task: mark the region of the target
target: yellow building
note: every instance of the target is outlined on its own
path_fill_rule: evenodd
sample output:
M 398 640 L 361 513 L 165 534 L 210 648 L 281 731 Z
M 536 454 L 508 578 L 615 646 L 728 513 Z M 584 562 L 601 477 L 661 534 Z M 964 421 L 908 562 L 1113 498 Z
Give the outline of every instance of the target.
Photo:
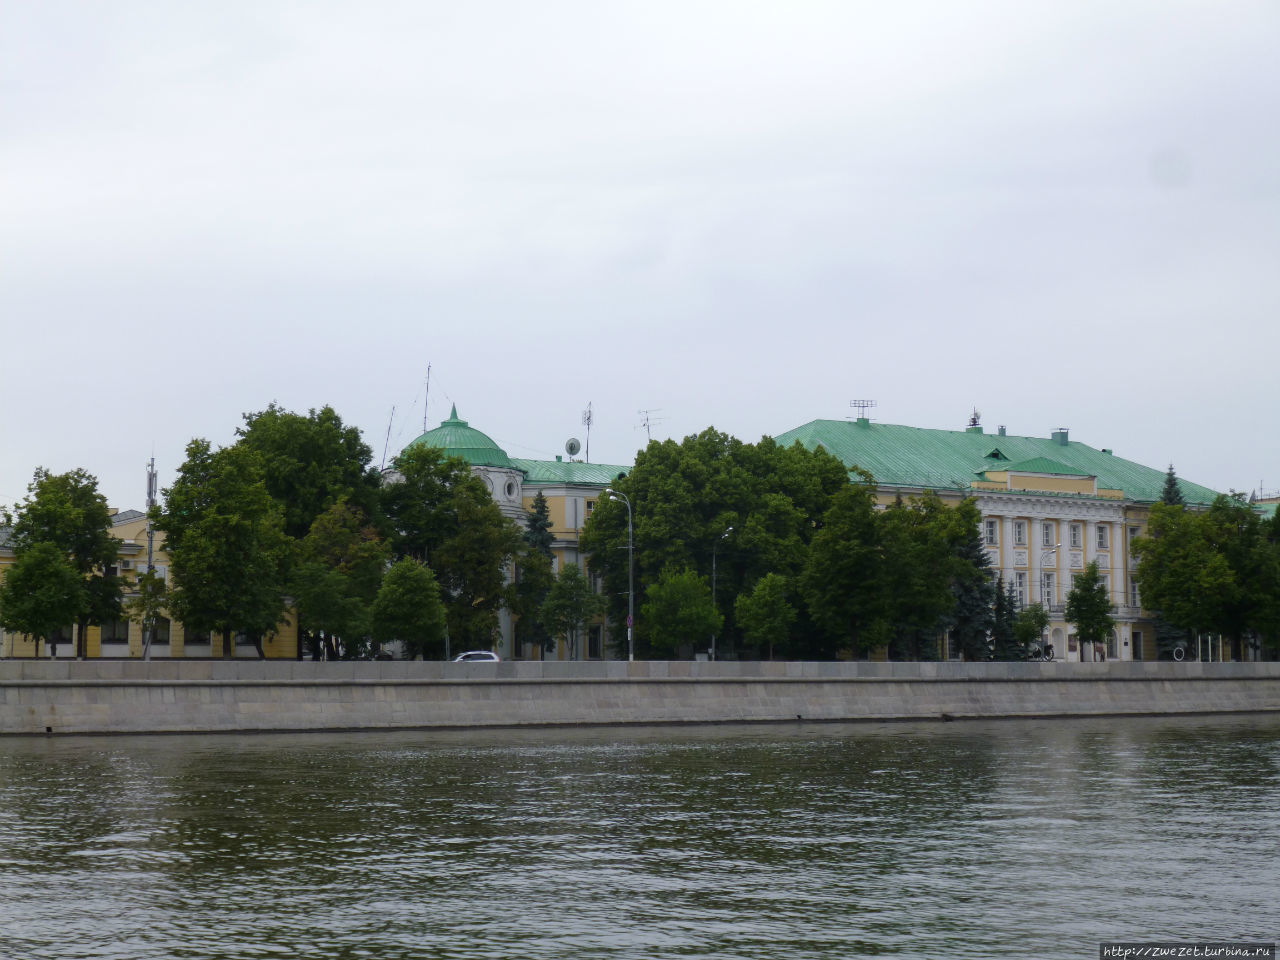
M 111 571 L 123 580 L 126 601 L 136 594 L 136 578 L 146 572 L 148 552 L 146 514 L 135 509 L 112 513 L 111 533 L 120 541 L 118 565 Z M 157 622 L 150 652 L 151 658 L 221 658 L 223 654 L 222 638 L 185 630 L 183 625 L 166 617 Z M 142 626 L 133 620 L 125 619 L 97 626 L 88 626 L 85 638 L 86 655 L 90 658 L 143 658 L 144 640 Z M 298 652 L 295 620 L 290 616 L 273 637 L 263 638 L 263 652 L 269 658 L 294 658 Z M 51 652 L 44 642 L 38 651 L 31 637 L 8 633 L 0 627 L 0 657 L 46 656 Z M 76 654 L 75 625 L 67 625 L 59 633 L 55 648 L 58 658 L 73 658 Z M 164 534 L 156 530 L 152 555 L 155 569 L 168 580 L 169 560 L 164 550 Z M 0 577 L 14 559 L 13 551 L 0 530 Z M 242 636 L 236 640 L 236 657 L 257 657 L 257 648 Z
M 1023 605 L 1040 601 L 1052 616 L 1047 638 L 1056 660 L 1090 659 L 1064 618 L 1066 600 L 1075 578 L 1091 562 L 1096 562 L 1111 597 L 1115 626 L 1104 655 L 1115 660 L 1156 659 L 1154 624 L 1142 607 L 1130 545 L 1145 529 L 1151 503 L 1160 499 L 1166 472 L 1116 457 L 1110 449 L 1098 449 L 1070 439 L 1064 427 L 1044 438 L 1011 436 L 1001 427 L 987 435 L 975 418 L 965 430 L 941 430 L 875 423 L 864 417 L 851 421 L 817 420 L 776 437 L 778 444 L 800 443 L 812 450 L 820 445 L 851 468 L 859 467 L 873 474 L 882 503 L 931 491 L 952 502 L 973 497 L 982 515 L 982 536 L 994 569 Z M 1179 487 L 1187 504 L 1206 506 L 1218 496 L 1214 490 L 1180 480 Z

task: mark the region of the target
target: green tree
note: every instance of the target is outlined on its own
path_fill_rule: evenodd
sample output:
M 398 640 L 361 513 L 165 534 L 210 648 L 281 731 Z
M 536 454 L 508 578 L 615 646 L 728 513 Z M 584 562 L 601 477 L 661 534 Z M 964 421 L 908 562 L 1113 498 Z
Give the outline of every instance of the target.
M 876 587 L 881 577 L 880 546 L 875 511 L 875 489 L 869 474 L 861 474 L 861 482 L 848 484 L 835 494 L 810 547 L 808 560 L 801 576 L 801 590 L 815 624 L 855 652 L 864 652 L 888 640 L 884 599 Z
M 512 599 L 507 582 L 507 567 L 519 552 L 523 541 L 518 526 L 503 516 L 482 480 L 472 475 L 468 464 L 460 458 L 446 458 L 439 449 L 414 445 L 403 452 L 393 463 L 394 474 L 382 488 L 382 507 L 391 524 L 391 542 L 395 556 L 416 558 L 430 565 L 440 584 L 447 612 L 450 635 L 455 642 L 475 648 L 489 648 L 497 628 L 500 609 Z
M 997 587 L 993 581 L 990 559 L 980 533 L 982 519 L 975 501 L 967 498 L 951 512 L 952 531 L 950 539 L 955 563 L 951 584 L 951 589 L 955 602 L 947 624 L 951 646 L 966 660 L 987 660 L 993 656 L 994 607 L 997 601 Z
M 890 654 L 893 659 L 936 659 L 938 655 L 938 637 L 956 608 L 952 587 L 958 564 L 951 538 L 951 512 L 934 493 L 928 493 L 904 503 L 899 497 L 889 508 L 875 515 L 880 556 L 875 586 L 883 604 Z
M 1025 659 L 1027 651 L 1019 642 L 1015 629 L 1018 612 L 1012 584 L 1005 586 L 1002 577 L 997 576 L 993 604 L 991 634 L 991 645 L 993 658 L 1000 661 L 1011 661 Z
M 51 542 L 41 541 L 26 547 L 7 570 L 0 584 L 0 625 L 7 630 L 31 636 L 35 642 L 35 653 L 39 656 L 39 642 L 54 637 L 60 628 L 80 617 L 87 603 L 85 581 L 60 547 Z
M 1226 559 L 1216 548 L 1201 515 L 1182 506 L 1159 502 L 1152 505 L 1145 536 L 1136 539 L 1132 548 L 1139 560 L 1136 573 L 1144 605 L 1159 612 L 1161 620 L 1174 628 L 1174 632 L 1156 630 L 1161 656 L 1171 656 L 1174 645 L 1186 645 L 1189 634 L 1219 630 L 1226 617 L 1227 607 L 1236 590 L 1233 574 Z
M 369 607 L 377 593 L 390 556 L 390 550 L 360 509 L 341 499 L 317 517 L 299 545 L 299 558 L 289 579 L 300 618 L 322 638 L 330 657 L 358 657 L 368 654 Z
M 259 453 L 263 484 L 282 509 L 285 533 L 298 541 L 307 535 L 314 521 L 334 504 L 344 500 L 367 517 L 375 517 L 379 479 L 377 471 L 370 466 L 373 454 L 357 428 L 346 426 L 331 406 L 310 410 L 306 416 L 284 410 L 273 402 L 263 411 L 245 414 L 237 444 Z
M 590 581 L 576 563 L 565 563 L 541 606 L 538 617 L 544 629 L 553 637 L 566 637 L 571 659 L 579 659 L 578 639 L 579 633 L 587 623 L 605 611 L 605 599 L 595 592 Z
M 38 543 L 50 543 L 60 550 L 84 582 L 80 605 L 74 616 L 64 621 L 77 623 L 77 657 L 86 657 L 86 628 L 123 617 L 121 582 L 109 570 L 118 560 L 119 541 L 111 535 L 111 513 L 105 497 L 98 491 L 96 478 L 80 468 L 60 475 L 38 467 L 28 488 L 27 496 L 14 515 L 5 517 L 12 525 L 11 544 L 17 557 Z
M 745 584 L 753 584 L 771 571 L 794 578 L 805 566 L 810 544 L 835 493 L 848 485 L 848 473 L 839 460 L 822 450 L 810 451 L 799 445 L 780 447 L 769 437 L 750 445 L 711 428 L 681 441 L 654 441 L 638 454 L 635 467 L 612 485 L 632 503 L 635 539 L 635 593 L 639 607 L 664 570 L 687 568 L 709 577 L 716 559 L 716 600 L 730 616 L 718 643 L 731 650 L 737 631 L 732 619 L 735 599 Z M 602 497 L 585 528 L 580 545 L 589 553 L 592 572 L 602 576 L 615 636 L 623 637 L 628 604 L 628 513 L 623 502 Z M 797 620 L 797 650 L 829 650 L 828 638 L 806 616 Z M 638 655 L 647 655 L 647 632 L 641 628 L 635 634 Z M 732 526 L 731 550 L 721 539 Z
M 125 611 L 132 621 L 138 623 L 143 633 L 144 655 L 147 660 L 150 656 L 150 648 L 156 623 L 162 618 L 167 607 L 168 597 L 167 585 L 164 576 L 153 569 L 149 569 L 137 578 L 135 593 L 125 604 Z
M 1078 638 L 1081 645 L 1081 659 L 1084 660 L 1084 645 L 1089 644 L 1091 659 L 1096 659 L 1096 644 L 1105 642 L 1115 623 L 1110 613 L 1111 603 L 1107 588 L 1096 562 L 1088 563 L 1083 573 L 1077 576 L 1066 602 L 1065 614 L 1067 621 L 1075 625 Z
M 642 608 L 640 621 L 646 632 L 651 648 L 669 654 L 676 654 L 683 645 L 699 646 L 722 628 L 723 618 L 713 603 L 707 579 L 690 570 L 673 568 L 663 572 L 658 581 L 648 590 L 647 599 Z
M 1023 659 L 1033 650 L 1040 649 L 1042 654 L 1046 643 L 1045 632 L 1050 622 L 1050 615 L 1043 605 L 1034 601 L 1018 612 L 1013 622 L 1012 633 L 1017 654 L 1016 659 Z
M 411 558 L 402 558 L 388 570 L 372 605 L 371 622 L 374 639 L 381 645 L 397 640 L 402 642 L 405 656 L 411 659 L 417 656 L 435 659 L 444 656 L 446 629 L 446 616 L 437 581 L 430 567 Z
M 768 659 L 772 660 L 775 650 L 788 651 L 790 647 L 791 631 L 797 617 L 796 609 L 789 601 L 789 588 L 786 578 L 776 573 L 770 573 L 761 578 L 751 591 L 739 594 L 735 604 L 735 618 L 742 631 L 747 642 L 768 650 Z
M 555 639 L 543 625 L 539 613 L 555 581 L 552 569 L 552 546 L 554 542 L 546 497 L 539 491 L 527 516 L 522 546 L 516 560 L 515 582 L 512 586 L 509 606 L 515 618 L 515 637 L 518 644 L 531 644 L 544 651 L 554 647 Z
M 234 657 L 234 635 L 240 631 L 252 639 L 262 657 L 261 637 L 274 631 L 284 618 L 285 570 L 292 546 L 284 530 L 282 510 L 265 487 L 259 456 L 248 447 L 234 446 L 214 451 L 206 440 L 196 439 L 187 445 L 187 456 L 172 487 L 164 490 L 165 507 L 156 514 L 155 527 L 165 532 L 172 574 L 171 609 L 187 627 L 223 634 L 223 657 Z
M 1185 503 L 1173 465 L 1169 464 L 1167 471 L 1160 499 L 1163 504 L 1170 506 L 1183 506 Z

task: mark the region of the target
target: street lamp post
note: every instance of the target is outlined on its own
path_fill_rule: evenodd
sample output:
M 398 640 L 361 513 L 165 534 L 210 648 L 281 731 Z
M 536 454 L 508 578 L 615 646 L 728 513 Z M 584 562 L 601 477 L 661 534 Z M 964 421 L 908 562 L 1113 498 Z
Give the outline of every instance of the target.
M 1047 582 L 1044 567 L 1045 556 L 1051 554 L 1055 557 L 1061 543 L 1057 543 L 1050 547 L 1042 547 L 1039 555 L 1040 581 L 1040 599 L 1048 613 L 1052 605 L 1046 595 Z M 1048 649 L 1047 638 L 1042 635 L 1041 651 L 1043 655 Z M 1046 655 L 1045 659 L 1050 659 Z
M 627 508 L 628 522 L 628 608 L 627 627 L 628 661 L 634 661 L 634 641 L 633 637 L 634 621 L 634 541 L 632 508 L 629 498 L 624 494 L 607 487 L 604 492 L 611 497 L 622 501 Z
M 712 590 L 713 610 L 719 610 L 716 606 L 716 558 L 719 543 L 726 539 L 733 530 L 733 526 L 729 526 L 713 543 L 713 549 L 712 580 L 711 584 Z M 714 630 L 711 636 L 710 655 L 710 661 L 716 661 L 716 633 Z

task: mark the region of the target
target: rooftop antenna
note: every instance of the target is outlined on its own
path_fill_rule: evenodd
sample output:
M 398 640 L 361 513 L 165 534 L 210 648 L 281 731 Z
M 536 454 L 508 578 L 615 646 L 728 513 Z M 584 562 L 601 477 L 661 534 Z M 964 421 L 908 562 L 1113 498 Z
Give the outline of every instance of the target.
M 385 467 L 386 460 L 394 417 L 395 409 L 394 405 L 392 406 L 387 431 L 386 440 L 384 444 L 384 451 L 380 468 L 380 473 Z
M 968 426 L 972 427 L 979 426 L 981 414 L 979 410 L 975 407 L 974 407 L 968 423 Z
M 589 451 L 590 431 L 593 420 L 592 404 L 590 401 L 582 416 L 582 422 L 586 427 L 585 462 L 589 463 Z
M 650 415 L 661 410 L 661 408 L 653 408 L 651 409 L 644 409 L 636 411 L 643 417 L 641 425 L 646 431 L 647 441 L 651 441 L 651 426 L 655 423 L 660 423 L 667 418 L 656 417 Z
M 873 400 L 851 400 L 849 403 L 850 407 L 858 409 L 859 412 L 858 419 L 866 419 L 866 412 L 870 409 L 875 408 L 878 404 Z

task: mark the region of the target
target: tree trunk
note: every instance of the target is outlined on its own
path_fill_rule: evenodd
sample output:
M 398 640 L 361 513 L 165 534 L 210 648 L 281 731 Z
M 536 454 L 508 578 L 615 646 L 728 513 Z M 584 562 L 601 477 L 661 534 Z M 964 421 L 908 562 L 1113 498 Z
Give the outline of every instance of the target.
M 232 632 L 229 628 L 223 630 L 223 644 L 222 659 L 234 659 L 234 637 Z

